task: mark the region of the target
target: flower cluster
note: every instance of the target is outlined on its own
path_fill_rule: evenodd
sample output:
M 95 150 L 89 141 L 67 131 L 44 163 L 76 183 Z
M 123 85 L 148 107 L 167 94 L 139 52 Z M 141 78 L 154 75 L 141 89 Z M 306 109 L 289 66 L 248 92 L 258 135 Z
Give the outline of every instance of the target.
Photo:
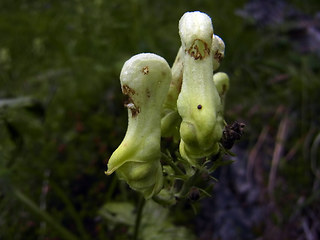
M 116 171 L 120 179 L 125 180 L 131 188 L 142 193 L 146 199 L 156 196 L 162 196 L 169 195 L 175 198 L 184 196 L 193 187 L 195 177 L 204 169 L 210 174 L 210 170 L 206 164 L 211 156 L 218 155 L 222 149 L 220 142 L 223 134 L 224 125 L 223 110 L 225 95 L 229 88 L 229 77 L 223 72 L 214 73 L 218 68 L 224 56 L 225 45 L 221 38 L 214 34 L 211 20 L 209 16 L 200 12 L 186 12 L 179 21 L 179 32 L 182 43 L 174 63 L 171 69 L 165 59 L 157 55 L 149 53 L 138 54 L 129 59 L 123 66 L 120 77 L 122 91 L 127 97 L 126 107 L 128 108 L 128 126 L 126 134 L 122 142 L 109 159 L 107 175 Z M 161 153 L 161 137 L 174 139 L 179 145 L 175 161 L 170 154 Z M 177 178 L 185 183 L 178 193 L 174 185 Z

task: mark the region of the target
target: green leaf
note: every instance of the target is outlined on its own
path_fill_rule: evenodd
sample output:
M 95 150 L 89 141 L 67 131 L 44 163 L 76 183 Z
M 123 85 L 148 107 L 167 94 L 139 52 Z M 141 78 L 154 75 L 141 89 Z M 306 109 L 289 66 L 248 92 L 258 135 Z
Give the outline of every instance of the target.
M 134 226 L 135 219 L 135 215 L 134 212 L 135 208 L 133 204 L 128 202 L 108 202 L 100 209 L 99 213 L 104 217 L 110 221 L 115 224 L 125 224 L 130 226 Z
M 141 236 L 141 240 L 164 240 L 162 239 L 171 240 L 194 240 L 195 238 L 193 234 L 187 229 L 183 227 L 175 226 L 172 219 L 170 215 L 169 209 L 165 208 L 151 200 L 146 202 L 143 210 L 142 219 L 139 236 Z M 118 203 L 120 202 L 109 202 L 103 206 L 103 208 L 98 212 L 105 218 L 113 223 L 120 224 L 124 224 L 130 226 L 129 232 L 132 232 L 134 226 L 135 218 L 135 208 L 132 203 L 126 202 Z
M 62 238 L 68 240 L 75 240 L 80 239 L 70 231 L 67 229 L 56 220 L 47 212 L 40 209 L 36 204 L 36 203 L 29 198 L 17 188 L 14 188 L 12 192 L 15 197 L 22 202 L 25 206 L 29 208 L 31 212 L 32 212 L 36 215 L 41 219 L 47 222 L 50 226 L 52 228 L 59 232 Z
M 183 227 L 176 226 L 174 225 L 168 208 L 165 208 L 152 201 L 148 201 L 143 212 L 143 217 L 141 227 L 141 236 L 143 240 L 164 240 L 162 239 L 171 240 L 192 240 L 196 238 L 193 235 L 187 228 Z

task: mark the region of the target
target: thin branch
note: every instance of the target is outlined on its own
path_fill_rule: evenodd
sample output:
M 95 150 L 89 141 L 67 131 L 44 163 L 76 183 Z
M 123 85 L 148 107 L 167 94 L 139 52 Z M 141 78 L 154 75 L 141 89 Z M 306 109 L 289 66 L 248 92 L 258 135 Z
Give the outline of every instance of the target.
M 252 175 L 252 174 L 256 161 L 258 158 L 258 153 L 259 153 L 261 148 L 266 141 L 270 127 L 269 125 L 266 125 L 262 130 L 258 138 L 257 142 L 250 152 L 249 154 L 247 168 L 247 178 L 250 182 Z
M 136 218 L 134 232 L 134 236 L 133 240 L 138 240 L 139 231 L 141 223 L 142 217 L 142 213 L 145 202 L 145 200 L 143 196 L 141 194 L 138 204 L 138 206 Z
M 288 126 L 290 122 L 288 115 L 289 114 L 286 114 L 279 124 L 279 126 L 276 138 L 276 142 L 273 154 L 271 169 L 269 174 L 268 189 L 269 196 L 272 197 L 275 184 L 276 175 L 279 163 L 282 156 L 283 151 L 284 147 L 284 143 L 286 140 L 288 133 Z
M 78 240 L 79 238 L 60 224 L 59 222 L 54 219 L 45 211 L 43 211 L 30 199 L 19 190 L 17 189 L 13 189 L 13 193 L 17 199 L 18 199 L 26 205 L 31 211 L 37 215 L 42 219 L 47 222 L 50 227 L 54 229 L 58 232 L 60 233 L 62 238 L 68 240 Z
M 172 167 L 173 170 L 175 171 L 176 175 L 180 175 L 182 176 L 186 174 L 177 166 L 175 164 L 166 154 L 162 153 L 163 158 L 162 159 L 164 163 Z

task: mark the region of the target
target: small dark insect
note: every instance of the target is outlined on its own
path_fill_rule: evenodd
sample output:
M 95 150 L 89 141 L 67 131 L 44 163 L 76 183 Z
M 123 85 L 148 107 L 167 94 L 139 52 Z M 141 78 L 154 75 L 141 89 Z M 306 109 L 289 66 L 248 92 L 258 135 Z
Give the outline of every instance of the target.
M 223 135 L 221 141 L 222 144 L 225 149 L 231 149 L 234 144 L 235 141 L 240 139 L 243 134 L 244 129 L 245 125 L 244 123 L 240 123 L 236 121 L 235 122 L 224 127 Z

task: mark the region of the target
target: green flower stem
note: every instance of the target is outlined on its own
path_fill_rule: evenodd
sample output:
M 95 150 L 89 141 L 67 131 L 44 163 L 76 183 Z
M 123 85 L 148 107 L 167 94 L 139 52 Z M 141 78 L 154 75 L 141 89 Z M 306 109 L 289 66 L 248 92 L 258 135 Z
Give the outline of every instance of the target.
M 172 160 L 172 159 L 168 157 L 168 156 L 163 153 L 162 152 L 163 159 L 162 157 L 163 162 L 171 167 L 173 167 L 171 168 L 175 171 L 176 175 L 184 176 L 186 174 L 176 165 L 175 164 Z
M 189 192 L 196 182 L 199 176 L 200 176 L 200 172 L 201 171 L 197 170 L 196 171 L 192 177 L 191 177 L 186 181 L 184 183 L 179 193 L 176 194 L 176 197 L 179 198 L 184 198 Z
M 42 210 L 30 199 L 19 190 L 16 188 L 14 188 L 13 191 L 14 196 L 27 206 L 31 211 L 37 215 L 46 222 L 61 235 L 62 238 L 68 240 L 78 240 L 79 238 L 72 233 L 61 225 L 54 219 L 45 211 Z
M 139 231 L 141 223 L 142 218 L 142 214 L 143 208 L 145 204 L 145 199 L 141 194 L 140 196 L 140 200 L 139 198 L 137 213 L 135 223 L 134 233 L 134 237 L 133 240 L 138 240 Z
M 171 206 L 175 204 L 175 202 L 173 202 L 173 201 L 169 199 L 165 199 L 161 198 L 157 195 L 156 195 L 152 197 L 152 200 L 157 203 L 161 205 L 162 206 L 167 206 L 165 207 Z

